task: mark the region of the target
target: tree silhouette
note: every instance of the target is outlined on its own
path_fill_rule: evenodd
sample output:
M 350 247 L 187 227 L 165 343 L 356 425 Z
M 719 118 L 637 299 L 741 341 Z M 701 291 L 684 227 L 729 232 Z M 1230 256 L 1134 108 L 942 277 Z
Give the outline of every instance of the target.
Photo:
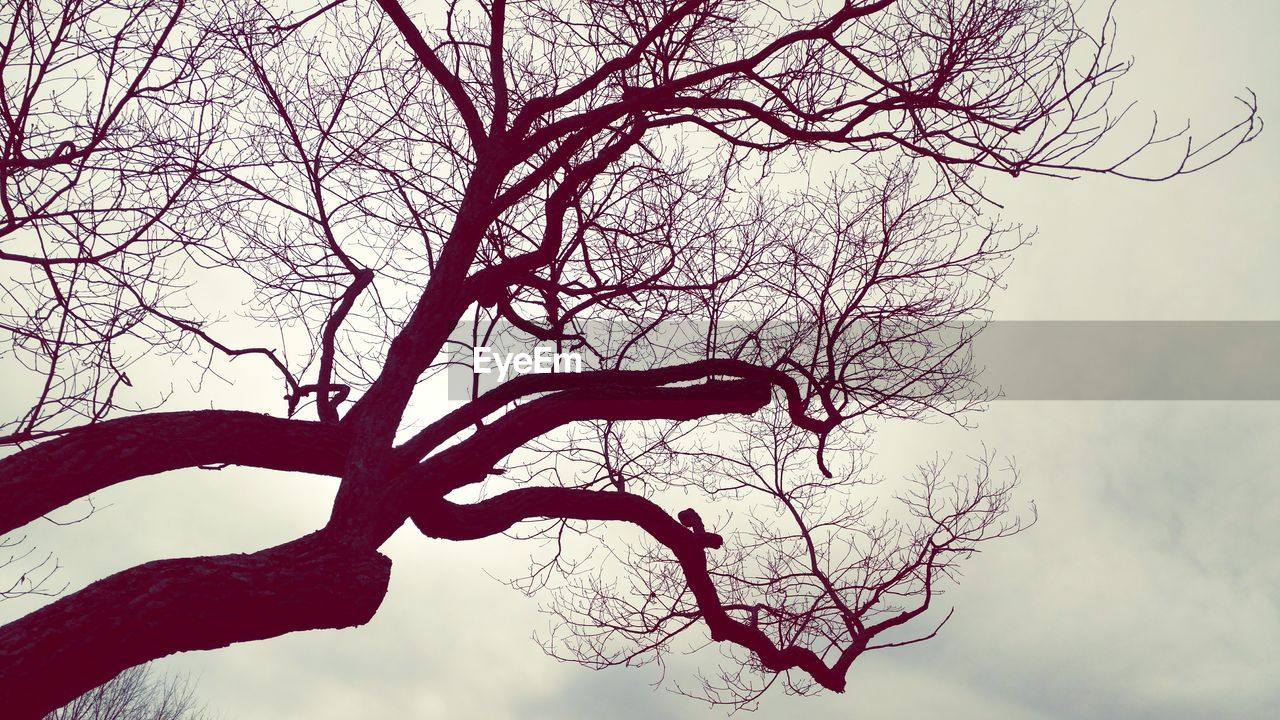
M 156 677 L 150 665 L 140 665 L 125 670 L 104 684 L 87 692 L 63 707 L 45 716 L 44 720 L 204 720 L 210 716 L 196 702 L 193 685 L 183 676 Z
M 548 651 L 593 666 L 660 660 L 678 642 L 718 642 L 729 660 L 696 691 L 714 701 L 745 705 L 778 681 L 792 691 L 842 690 L 851 664 L 865 652 L 933 636 L 938 592 L 977 546 L 1025 526 L 1009 508 L 1014 476 L 982 454 L 968 471 L 926 461 L 889 511 L 874 508 L 862 450 L 872 421 L 965 415 L 988 399 L 967 353 L 974 325 L 1023 235 L 994 221 L 980 181 L 989 174 L 1170 179 L 1217 162 L 1261 130 L 1251 96 L 1239 123 L 1204 140 L 1142 124 L 1135 136 L 1111 97 L 1128 64 L 1114 59 L 1111 20 L 1090 32 L 1063 0 L 878 0 L 792 3 L 751 0 L 502 0 L 407 7 L 396 0 L 337 0 L 297 10 L 266 0 L 5 0 L 0 171 L 3 363 L 25 406 L 0 433 L 14 452 L 0 462 L 0 535 L 113 484 L 170 470 L 236 465 L 341 478 L 329 521 L 319 531 L 256 553 L 153 561 L 97 581 L 0 629 L 0 694 L 11 717 L 38 717 L 132 666 L 176 652 L 368 622 L 385 595 L 392 563 L 377 550 L 408 519 L 426 536 L 462 540 L 507 533 L 545 547 L 519 588 L 548 595 L 558 621 Z M 581 352 L 585 371 L 521 374 L 452 403 L 430 402 L 431 378 L 467 360 L 473 345 Z M 262 414 L 255 394 L 204 382 L 183 410 L 157 377 L 280 382 L 284 397 Z

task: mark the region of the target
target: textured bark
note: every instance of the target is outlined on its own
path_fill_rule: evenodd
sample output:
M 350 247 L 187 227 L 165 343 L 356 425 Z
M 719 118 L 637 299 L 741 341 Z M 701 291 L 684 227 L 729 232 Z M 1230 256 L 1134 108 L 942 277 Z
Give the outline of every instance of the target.
M 387 589 L 392 562 L 378 553 L 355 555 L 318 533 L 257 553 L 155 561 L 115 574 L 0 629 L 0 713 L 9 720 L 37 719 L 129 667 L 176 652 L 219 648 L 238 642 L 270 638 L 294 631 L 362 625 L 374 615 Z
M 70 502 L 122 481 L 177 469 L 220 463 L 329 475 L 339 475 L 349 447 L 349 433 L 340 426 L 278 418 L 247 412 L 209 410 L 138 415 L 87 426 L 0 460 L 0 525 L 2 535 Z

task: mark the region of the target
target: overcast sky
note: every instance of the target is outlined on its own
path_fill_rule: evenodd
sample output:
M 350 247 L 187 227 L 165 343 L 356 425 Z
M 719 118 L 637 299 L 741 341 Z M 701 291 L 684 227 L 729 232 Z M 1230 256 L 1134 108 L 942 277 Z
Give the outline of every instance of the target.
M 1280 479 L 1273 450 L 1280 447 L 1280 402 L 1056 402 L 995 402 L 970 431 L 947 425 L 885 425 L 876 436 L 874 470 L 892 474 L 938 452 L 975 453 L 984 446 L 1015 458 L 1022 478 L 1019 500 L 1036 502 L 1042 519 L 1032 530 L 971 560 L 962 583 L 943 598 L 957 613 L 937 640 L 908 648 L 874 653 L 856 662 L 846 694 L 804 699 L 770 695 L 756 714 L 761 718 L 1163 718 L 1280 718 L 1280 563 Z M 523 567 L 528 549 L 500 539 L 466 544 L 429 541 L 409 527 L 384 548 L 395 562 L 388 598 L 371 624 L 354 630 L 314 632 L 164 660 L 159 667 L 200 676 L 199 695 L 228 720 L 300 718 L 722 718 L 725 712 L 650 686 L 657 677 L 646 670 L 593 672 L 549 659 L 529 637 L 546 623 L 532 602 L 487 576 Z M 1019 254 L 992 306 L 998 320 L 1280 320 L 1280 134 L 1278 128 L 1201 175 L 1155 185 L 1092 177 L 1070 183 L 991 182 L 1008 218 L 1039 228 L 1037 240 Z M 156 557 L 258 550 L 323 524 L 337 482 L 231 468 L 218 472 L 179 473 L 133 481 L 94 496 L 103 510 L 80 526 L 34 528 L 35 539 L 62 559 L 60 578 L 75 589 L 96 578 Z M 1232 98 L 1249 86 L 1258 93 L 1265 117 L 1280 101 L 1275 34 L 1280 15 L 1273 2 L 1119 0 L 1117 9 L 1121 52 L 1138 60 L 1121 91 L 1175 124 L 1187 118 L 1206 132 L 1238 117 Z M 0 620 L 31 608 L 17 600 L 0 608 Z M 669 678 L 691 678 L 683 659 L 670 668 Z

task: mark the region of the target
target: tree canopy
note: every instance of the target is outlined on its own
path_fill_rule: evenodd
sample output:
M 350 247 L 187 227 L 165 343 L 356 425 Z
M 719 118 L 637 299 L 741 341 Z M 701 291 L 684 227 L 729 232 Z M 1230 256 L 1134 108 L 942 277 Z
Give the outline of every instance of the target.
M 39 717 L 128 668 L 169 654 L 369 621 L 384 597 L 392 564 L 377 549 L 409 520 L 427 537 L 465 540 L 505 534 L 539 543 L 529 574 L 511 583 L 547 598 L 557 622 L 550 653 L 596 667 L 658 660 L 681 643 L 717 642 L 728 659 L 699 691 L 711 700 L 745 706 L 776 683 L 792 691 L 843 690 L 851 665 L 866 652 L 930 638 L 945 619 L 936 597 L 979 544 L 1018 532 L 1030 517 L 1010 510 L 1015 474 L 984 453 L 968 465 L 925 460 L 891 503 L 876 505 L 866 464 L 867 427 L 883 419 L 963 418 L 989 399 L 967 349 L 1023 233 L 999 222 L 981 181 L 994 174 L 1163 180 L 1210 166 L 1256 136 L 1262 125 L 1247 94 L 1239 123 L 1203 137 L 1135 117 L 1113 97 L 1129 63 L 1116 59 L 1110 18 L 1088 27 L 1065 0 L 887 0 L 796 2 L 749 0 L 525 0 L 403 4 L 395 0 L 337 0 L 307 7 L 267 0 L 4 0 L 0 140 L 0 367 L 22 407 L 0 427 L 0 536 L 113 484 L 169 471 L 235 465 L 340 478 L 329 521 L 319 531 L 252 554 L 156 560 L 97 581 L 0 629 L 0 694 L 16 717 Z M 521 374 L 483 388 L 466 367 L 476 346 L 579 352 L 583 371 Z M 279 386 L 271 403 L 236 386 Z

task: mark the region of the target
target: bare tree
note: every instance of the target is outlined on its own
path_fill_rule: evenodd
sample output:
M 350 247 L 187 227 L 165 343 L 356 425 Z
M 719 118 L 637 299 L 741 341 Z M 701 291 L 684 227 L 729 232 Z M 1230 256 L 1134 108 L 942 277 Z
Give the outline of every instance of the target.
M 548 596 L 556 620 L 548 651 L 593 666 L 658 661 L 675 646 L 718 643 L 728 660 L 693 693 L 744 706 L 770 686 L 841 691 L 852 663 L 867 651 L 926 639 L 938 630 L 937 595 L 982 542 L 1019 532 L 1027 519 L 1009 511 L 1015 477 L 984 452 L 967 469 L 926 461 L 887 507 L 875 508 L 864 451 L 871 422 L 965 415 L 987 401 L 967 350 L 1021 234 L 994 221 L 980 182 L 987 174 L 1171 178 L 1220 161 L 1262 128 L 1250 96 L 1239 123 L 1205 139 L 1127 120 L 1111 98 L 1128 65 L 1113 58 L 1113 22 L 1088 30 L 1065 0 L 871 0 L 844 2 L 549 0 L 453 2 L 422 16 L 396 0 L 337 0 L 294 11 L 270 0 L 6 0 L 0 170 L 3 361 L 32 378 L 27 408 L 3 433 L 15 452 L 0 462 L 0 532 L 9 533 L 67 503 L 120 482 L 171 470 L 231 464 L 341 478 L 329 521 L 320 531 L 253 554 L 152 561 L 98 581 L 0 629 L 0 693 L 14 717 L 37 717 L 127 668 L 167 654 L 369 621 L 385 595 L 391 564 L 377 549 L 409 519 L 427 536 L 465 541 L 504 533 L 545 546 L 520 588 Z M 497 345 L 581 352 L 585 371 L 521 374 L 450 405 L 424 401 L 428 379 Z M 257 398 L 198 386 L 199 409 L 161 410 L 167 390 L 128 369 L 168 356 L 171 378 L 265 376 L 283 389 L 272 415 L 253 411 Z M 209 291 L 231 280 L 253 291 L 236 316 Z
M 196 700 L 192 683 L 184 676 L 156 676 L 150 665 L 140 665 L 125 670 L 106 683 L 82 695 L 63 707 L 45 716 L 44 720 L 203 720 L 209 716 Z
M 51 587 L 50 582 L 59 568 L 58 562 L 51 552 L 41 553 L 37 547 L 27 542 L 26 536 L 7 536 L 0 539 L 0 572 L 5 573 L 0 583 L 0 600 L 8 600 L 19 597 L 35 595 L 53 596 L 65 588 L 57 589 Z

